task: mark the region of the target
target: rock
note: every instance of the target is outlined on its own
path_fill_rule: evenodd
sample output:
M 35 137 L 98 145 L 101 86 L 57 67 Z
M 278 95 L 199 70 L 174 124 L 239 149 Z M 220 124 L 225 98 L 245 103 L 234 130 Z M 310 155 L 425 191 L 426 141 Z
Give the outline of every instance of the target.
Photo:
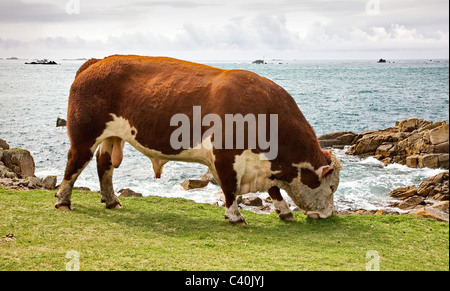
M 200 179 L 200 180 L 205 181 L 211 182 L 212 184 L 217 185 L 219 184 L 215 181 L 215 180 L 210 170 L 208 169 L 205 173 Z
M 2 149 L 6 150 L 10 149 L 10 147 L 7 143 L 7 142 L 2 139 L 0 139 L 0 149 Z
M 403 210 L 409 210 L 413 209 L 419 205 L 423 205 L 424 204 L 424 200 L 422 197 L 418 196 L 413 196 L 408 198 L 398 205 L 398 209 L 399 208 Z
M 389 213 L 389 212 L 383 209 L 378 210 L 375 214 L 376 216 L 383 215 L 388 215 Z
M 38 60 L 30 62 L 26 62 L 25 64 L 30 65 L 56 65 L 58 64 L 54 61 L 50 61 L 46 59 L 42 59 L 44 60 Z
M 355 155 L 375 155 L 375 157 L 386 164 L 394 163 L 405 164 L 409 167 L 432 168 L 449 168 L 449 125 L 445 122 L 433 122 L 415 118 L 397 122 L 395 127 L 376 131 L 367 131 L 362 133 L 355 138 L 346 154 Z
M 4 150 L 2 160 L 7 168 L 11 169 L 14 173 L 23 178 L 30 177 L 34 176 L 35 169 L 35 165 L 34 160 L 29 151 L 15 148 L 16 149 Z
M 434 205 L 432 206 L 426 206 L 422 209 L 412 212 L 416 215 L 437 220 L 438 221 L 442 221 L 449 222 L 448 200 Z
M 438 168 L 439 166 L 439 155 L 435 154 L 427 154 L 425 155 L 419 156 L 418 161 L 418 167 L 421 168 Z
M 394 146 L 394 144 L 390 143 L 384 143 L 376 149 L 376 155 L 380 155 L 384 157 L 390 157 L 391 153 L 391 151 L 390 151 Z
M 351 147 L 347 153 L 354 155 L 373 154 L 375 154 L 376 151 L 379 146 L 384 142 L 382 138 L 378 137 L 373 138 L 370 136 L 361 139 L 353 146 Z
M 391 197 L 399 199 L 405 199 L 418 194 L 417 188 L 414 184 L 413 186 L 399 188 L 392 191 L 389 195 Z
M 122 189 L 117 192 L 120 193 L 120 197 L 143 197 L 143 194 L 135 192 L 128 188 L 124 189 Z
M 446 142 L 440 143 L 433 146 L 433 152 L 436 153 L 448 154 L 449 152 L 449 143 L 447 140 Z
M 419 123 L 419 119 L 415 118 L 411 118 L 411 119 L 401 121 L 399 125 L 398 126 L 400 132 L 413 132 L 417 127 Z
M 27 177 L 26 182 L 26 187 L 34 189 L 39 188 L 40 188 L 44 187 L 44 183 L 43 183 L 42 179 L 41 179 L 37 177 Z
M 342 147 L 344 146 L 351 145 L 357 136 L 357 134 L 352 132 L 336 132 L 334 133 L 326 134 L 318 138 L 320 143 L 321 148 L 332 147 Z
M 429 131 L 428 136 L 429 134 L 429 140 L 431 143 L 431 144 L 435 145 L 447 142 L 449 141 L 449 124 L 445 124 L 445 125 L 438 127 Z
M 0 162 L 3 163 L 1 162 L 3 157 L 3 152 L 4 152 L 3 148 L 0 148 Z
M 406 158 L 406 165 L 411 168 L 417 168 L 418 164 L 418 160 L 419 156 L 417 155 L 413 155 Z
M 8 172 L 5 174 L 5 178 L 12 179 L 17 178 L 17 177 L 16 173 L 12 172 Z
M 55 176 L 48 176 L 43 180 L 43 184 L 46 190 L 51 190 L 55 189 L 57 182 L 57 177 Z
M 449 169 L 449 157 L 450 157 L 448 153 L 447 154 L 443 154 L 439 155 L 439 167 L 445 169 Z
M 449 170 L 434 176 L 420 184 L 420 185 L 417 191 L 417 194 L 422 197 L 440 201 L 449 199 Z
M 65 119 L 57 118 L 56 125 L 56 127 L 62 127 L 67 126 L 67 121 Z
M 434 205 L 430 206 L 431 208 L 439 210 L 445 213 L 449 214 L 449 201 L 443 201 L 441 202 L 435 203 Z
M 262 206 L 263 204 L 263 203 L 262 199 L 256 196 L 252 196 L 252 197 L 243 198 L 242 204 L 249 206 Z
M 267 205 L 263 205 L 259 207 L 259 210 L 264 211 L 271 211 L 271 209 L 270 205 L 266 204 Z
M 189 179 L 182 182 L 181 185 L 185 191 L 191 190 L 193 189 L 202 188 L 206 187 L 209 183 L 209 181 L 197 180 L 189 180 Z

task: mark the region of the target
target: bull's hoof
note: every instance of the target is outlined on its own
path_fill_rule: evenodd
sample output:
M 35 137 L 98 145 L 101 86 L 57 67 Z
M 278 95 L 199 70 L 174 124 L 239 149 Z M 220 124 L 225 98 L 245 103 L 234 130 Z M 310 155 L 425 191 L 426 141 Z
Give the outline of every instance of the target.
M 115 203 L 110 205 L 107 205 L 106 207 L 107 209 L 118 210 L 116 209 L 121 209 L 123 208 L 121 204 L 118 202 Z
M 248 225 L 248 223 L 243 219 L 244 220 L 233 221 L 229 220 L 230 223 L 234 225 Z
M 55 208 L 59 210 L 68 211 L 72 210 L 72 207 L 70 203 L 68 204 L 57 204 L 59 203 L 55 204 Z
M 236 225 L 248 225 L 248 224 L 243 217 L 240 218 L 236 220 L 233 220 L 229 219 L 229 217 L 225 215 L 225 219 L 227 219 L 231 224 Z
M 291 213 L 288 213 L 284 214 L 279 214 L 279 218 L 284 221 L 296 221 L 296 220 L 293 214 Z

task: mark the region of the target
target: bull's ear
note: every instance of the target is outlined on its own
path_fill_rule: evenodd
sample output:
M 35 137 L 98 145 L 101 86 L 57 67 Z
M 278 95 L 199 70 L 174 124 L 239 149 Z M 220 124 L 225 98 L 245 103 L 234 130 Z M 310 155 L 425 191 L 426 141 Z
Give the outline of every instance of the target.
M 333 167 L 329 166 L 325 166 L 322 170 L 321 179 L 323 179 L 333 174 L 335 170 Z

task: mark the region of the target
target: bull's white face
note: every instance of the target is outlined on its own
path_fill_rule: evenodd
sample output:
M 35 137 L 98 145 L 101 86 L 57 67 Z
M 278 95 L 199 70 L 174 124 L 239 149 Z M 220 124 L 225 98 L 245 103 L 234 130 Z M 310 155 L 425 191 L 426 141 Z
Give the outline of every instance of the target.
M 333 194 L 337 190 L 339 183 L 339 173 L 341 169 L 340 161 L 332 153 L 332 165 L 322 167 L 314 171 L 309 164 L 304 163 L 294 166 L 298 167 L 299 174 L 289 185 L 286 190 L 287 193 L 300 210 L 309 217 L 314 219 L 323 218 L 327 218 L 332 215 L 334 208 Z M 304 182 L 308 180 L 308 184 Z

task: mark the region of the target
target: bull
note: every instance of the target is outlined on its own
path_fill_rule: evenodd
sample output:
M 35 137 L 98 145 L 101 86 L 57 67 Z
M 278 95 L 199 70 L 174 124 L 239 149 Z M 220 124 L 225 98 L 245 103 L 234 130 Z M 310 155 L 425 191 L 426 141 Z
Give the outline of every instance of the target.
M 240 70 L 224 70 L 204 65 L 163 57 L 125 56 L 116 55 L 101 59 L 91 59 L 81 66 L 70 89 L 67 124 L 70 146 L 64 178 L 56 195 L 57 199 L 56 209 L 71 210 L 71 194 L 75 181 L 96 153 L 97 167 L 101 191 L 101 201 L 110 209 L 123 208 L 114 191 L 112 180 L 114 169 L 119 167 L 122 161 L 124 143 L 128 143 L 150 159 L 157 179 L 161 176 L 164 164 L 170 161 L 197 162 L 207 166 L 222 189 L 225 197 L 225 217 L 231 224 L 247 224 L 239 210 L 236 197 L 242 194 L 267 191 L 281 220 L 295 220 L 293 213 L 279 191 L 283 189 L 304 214 L 313 219 L 331 217 L 334 208 L 333 195 L 339 184 L 340 163 L 333 153 L 322 150 L 314 131 L 303 115 L 293 98 L 282 88 L 273 82 L 252 72 Z M 183 114 L 192 120 L 213 114 L 223 120 L 230 114 L 266 116 L 277 116 L 277 128 L 258 118 L 258 129 L 266 125 L 268 131 L 276 131 L 277 151 L 269 160 L 266 147 L 247 142 L 237 146 L 237 138 L 232 140 L 231 147 L 218 146 L 217 142 L 231 138 L 228 131 L 203 123 L 196 135 L 200 140 L 190 142 L 191 148 L 173 146 L 173 117 L 177 114 Z M 247 140 L 251 127 L 248 123 L 244 131 L 236 134 Z M 201 108 L 200 116 L 194 116 L 193 108 Z M 190 123 L 188 130 L 195 132 L 194 124 Z M 253 137 L 262 135 L 260 129 Z

